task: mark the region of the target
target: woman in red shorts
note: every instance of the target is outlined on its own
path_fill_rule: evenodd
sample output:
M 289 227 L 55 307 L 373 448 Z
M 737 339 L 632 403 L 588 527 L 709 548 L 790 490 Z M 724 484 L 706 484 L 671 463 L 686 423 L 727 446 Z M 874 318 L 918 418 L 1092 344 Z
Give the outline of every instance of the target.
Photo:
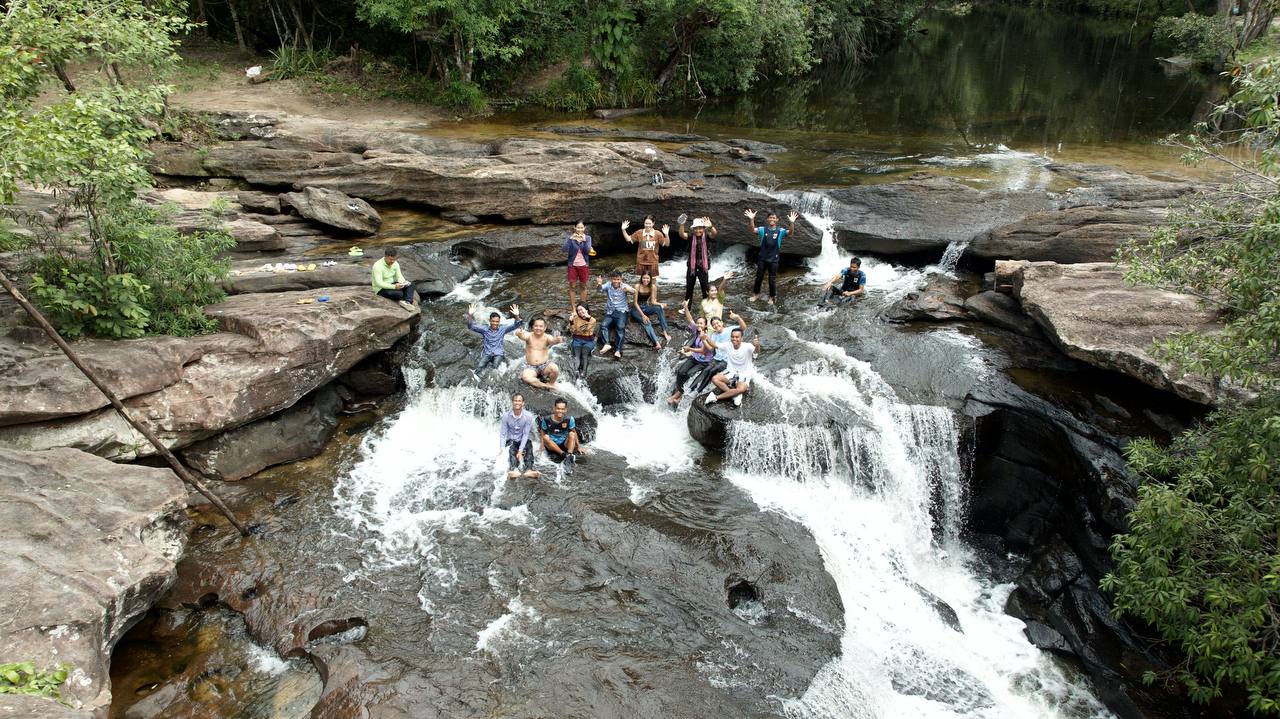
M 592 237 L 586 233 L 586 225 L 580 220 L 562 246 L 562 250 L 566 253 L 568 270 L 569 300 L 569 306 L 574 307 L 580 302 L 587 303 L 587 283 L 589 279 L 589 259 L 592 254 Z

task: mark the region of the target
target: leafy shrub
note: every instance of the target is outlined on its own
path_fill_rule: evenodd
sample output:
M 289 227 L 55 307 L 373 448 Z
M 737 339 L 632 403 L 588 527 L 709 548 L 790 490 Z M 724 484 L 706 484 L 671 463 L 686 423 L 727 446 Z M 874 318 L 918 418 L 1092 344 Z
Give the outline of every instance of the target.
M 33 663 L 29 662 L 0 664 L 0 694 L 12 694 L 45 697 L 60 700 L 60 687 L 67 678 L 70 667 L 66 665 L 60 665 L 52 671 L 45 672 L 37 671 Z
M 487 105 L 487 99 L 482 89 L 475 82 L 453 81 L 440 94 L 439 101 L 443 104 L 450 107 L 464 108 L 472 112 L 479 112 L 485 109 Z
M 134 338 L 144 335 L 151 315 L 144 306 L 149 301 L 149 287 L 129 273 L 104 275 L 90 263 L 72 262 L 61 267 L 58 273 L 37 274 L 32 278 L 31 291 L 37 303 L 61 334 L 73 340 L 87 335 L 111 338 Z
M 310 49 L 284 45 L 270 52 L 271 57 L 270 68 L 273 75 L 281 79 L 304 77 L 316 74 L 322 73 L 329 64 L 336 59 L 335 53 L 329 48 L 320 48 Z
M 1233 36 L 1221 19 L 1192 13 L 1177 17 L 1161 17 L 1155 22 L 1154 37 L 1156 41 L 1170 47 L 1202 64 L 1211 65 L 1216 63 L 1233 47 Z
M 226 295 L 220 283 L 228 274 L 229 262 L 223 255 L 236 244 L 227 233 L 216 231 L 201 231 L 185 236 L 165 223 L 165 215 L 145 207 L 133 205 L 104 221 L 104 230 L 116 253 L 116 258 L 121 270 L 143 279 L 150 290 L 145 306 L 151 316 L 147 328 L 150 333 L 186 336 L 212 331 L 217 324 L 203 314 L 203 306 L 221 301 Z M 220 206 L 210 207 L 209 225 L 214 227 Z

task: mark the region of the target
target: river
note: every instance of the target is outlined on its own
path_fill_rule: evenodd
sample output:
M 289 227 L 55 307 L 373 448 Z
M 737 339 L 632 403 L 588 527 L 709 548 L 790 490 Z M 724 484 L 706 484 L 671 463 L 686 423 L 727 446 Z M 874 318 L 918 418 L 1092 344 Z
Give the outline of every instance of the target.
M 477 344 L 460 324 L 468 303 L 502 309 L 516 301 L 530 314 L 562 304 L 563 268 L 480 273 L 423 309 L 423 329 L 403 355 L 405 394 L 374 414 L 350 419 L 320 457 L 263 472 L 224 491 L 262 527 L 247 540 L 200 520 L 173 596 L 120 644 L 113 662 L 114 717 L 291 717 L 314 716 L 503 717 L 1108 717 L 1088 679 L 1032 645 L 1003 607 L 1013 586 L 963 533 L 971 459 L 960 401 L 975 386 L 1008 383 L 1001 350 L 953 327 L 906 331 L 879 320 L 879 312 L 937 273 L 955 273 L 954 259 L 921 269 L 868 259 L 869 297 L 852 310 L 813 310 L 822 282 L 849 261 L 828 234 L 821 255 L 783 273 L 777 311 L 747 306 L 739 279 L 726 302 L 762 331 L 764 373 L 722 453 L 706 450 L 688 435 L 689 398 L 674 412 L 664 405 L 675 354 L 633 346 L 623 366 L 596 358 L 592 372 L 609 374 L 606 382 L 562 382 L 561 393 L 596 421 L 592 453 L 571 476 L 544 462 L 542 480 L 505 480 L 494 426 L 514 385 L 510 379 L 475 381 L 460 370 Z M 1173 157 L 1150 142 L 1189 123 L 1214 87 L 1196 76 L 1166 77 L 1133 29 L 1018 10 L 977 10 L 929 19 L 920 34 L 856 73 L 834 68 L 741 97 L 626 119 L 622 126 L 776 142 L 787 147 L 763 184 L 819 227 L 828 225 L 820 188 L 890 179 L 924 168 L 983 186 L 1036 187 L 1048 162 L 1102 160 L 1149 171 L 1174 168 Z M 580 120 L 520 113 L 447 128 L 461 135 L 539 134 L 544 123 Z M 711 274 L 749 270 L 741 247 L 719 252 Z M 662 266 L 664 299 L 680 294 L 678 258 Z

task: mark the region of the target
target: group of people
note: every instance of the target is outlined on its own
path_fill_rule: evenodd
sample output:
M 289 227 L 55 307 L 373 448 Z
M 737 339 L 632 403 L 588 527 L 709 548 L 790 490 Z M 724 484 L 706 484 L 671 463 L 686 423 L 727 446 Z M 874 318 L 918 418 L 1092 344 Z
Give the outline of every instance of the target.
M 519 371 L 521 381 L 532 387 L 554 392 L 561 370 L 551 358 L 552 347 L 568 342 L 576 376 L 585 377 L 593 354 L 622 359 L 628 321 L 639 321 L 653 348 L 660 350 L 672 342 L 665 303 L 658 298 L 659 250 L 670 245 L 670 225 L 657 226 L 652 216 L 646 216 L 640 229 L 629 233 L 630 221 L 621 222 L 622 235 L 637 248 L 634 285 L 624 282 L 620 270 L 595 278 L 595 295 L 604 297 L 602 316 L 599 320 L 590 311 L 591 259 L 596 253 L 584 222 L 578 222 L 562 245 L 567 264 L 569 311 L 564 334 L 551 334 L 545 317 L 535 317 L 525 327 L 517 304 L 509 307 L 512 319 L 505 324 L 499 311 L 490 312 L 485 325 L 476 321 L 474 304 L 467 309 L 466 327 L 482 337 L 480 354 L 473 370 L 476 376 L 504 361 L 503 339 L 511 332 L 526 345 Z M 709 388 L 704 403 L 730 401 L 739 406 L 756 375 L 755 359 L 762 350 L 757 330 L 747 339 L 748 321 L 731 310 L 725 323 L 725 290 L 734 273 L 728 271 L 715 285 L 710 281 L 711 247 L 719 232 L 709 217 L 695 218 L 689 227 L 683 214 L 676 225 L 680 238 L 689 243 L 682 314 L 689 337 L 682 347 L 668 403 L 676 407 L 689 390 L 696 396 Z M 501 440 L 508 453 L 509 478 L 540 476 L 531 468 L 535 438 L 553 461 L 563 461 L 570 472 L 576 457 L 585 452 L 574 418 L 565 416 L 567 401 L 557 398 L 552 415 L 538 419 L 524 409 L 524 396 L 516 394 L 501 424 Z M 769 305 L 777 299 L 777 272 L 784 240 L 793 233 L 798 212 L 788 213 L 788 227 L 781 227 L 777 213 L 767 212 L 764 225 L 756 226 L 757 212 L 749 208 L 743 213 L 760 244 L 750 302 L 757 301 L 767 276 Z M 387 248 L 381 261 L 373 263 L 373 289 L 379 295 L 413 307 L 413 286 L 402 277 L 395 248 Z M 867 278 L 857 257 L 824 284 L 820 306 L 848 304 L 865 295 Z M 701 298 L 694 312 L 694 285 L 701 289 Z

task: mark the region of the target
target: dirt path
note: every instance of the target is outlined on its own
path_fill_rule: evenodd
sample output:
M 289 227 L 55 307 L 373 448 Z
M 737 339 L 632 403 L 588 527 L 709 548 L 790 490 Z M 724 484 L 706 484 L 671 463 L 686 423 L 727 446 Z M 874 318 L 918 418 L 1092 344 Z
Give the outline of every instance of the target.
M 250 86 L 245 77 L 245 69 L 255 65 L 268 66 L 269 58 L 247 56 L 225 47 L 187 47 L 182 53 L 186 62 L 180 75 L 174 83 L 178 90 L 169 98 L 173 105 L 196 110 L 230 110 L 286 113 L 319 117 L 333 120 L 359 122 L 366 126 L 384 122 L 398 124 L 409 122 L 431 126 L 456 119 L 435 107 L 388 99 L 373 99 L 350 97 L 316 91 L 303 82 L 295 79 L 270 81 Z

